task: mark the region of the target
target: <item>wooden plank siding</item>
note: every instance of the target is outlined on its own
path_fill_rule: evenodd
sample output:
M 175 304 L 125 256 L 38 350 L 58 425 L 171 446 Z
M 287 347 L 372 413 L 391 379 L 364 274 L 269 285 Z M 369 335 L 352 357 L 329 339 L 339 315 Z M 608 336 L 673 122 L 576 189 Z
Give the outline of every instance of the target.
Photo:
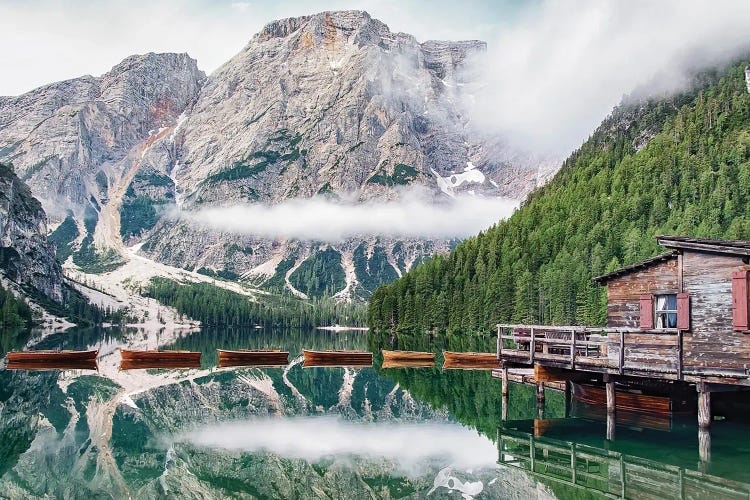
M 655 264 L 647 268 L 624 275 L 613 279 L 607 283 L 608 289 L 607 323 L 609 327 L 620 328 L 640 328 L 640 304 L 639 300 L 642 295 L 654 294 L 659 292 L 678 293 L 678 259 L 676 258 Z
M 608 283 L 608 326 L 612 328 L 638 328 L 641 324 L 641 303 L 643 295 L 656 295 L 662 293 L 688 293 L 690 303 L 689 330 L 683 334 L 683 366 L 685 370 L 700 369 L 743 370 L 750 367 L 750 335 L 734 331 L 732 313 L 732 273 L 744 267 L 743 257 L 686 250 L 677 258 L 653 264 L 646 268 L 613 278 Z M 626 367 L 634 368 L 648 364 L 659 364 L 674 369 L 679 353 L 675 337 L 664 338 L 668 345 L 663 345 L 650 334 L 650 339 L 626 334 L 625 359 Z M 614 362 L 619 355 L 618 335 L 610 334 L 607 350 L 610 361 Z
M 685 368 L 694 367 L 707 367 L 743 369 L 750 364 L 750 336 L 734 331 L 732 317 L 732 273 L 744 265 L 742 257 L 691 251 L 684 251 L 683 288 L 691 297 L 691 330 L 685 334 L 683 342 Z
M 665 372 L 676 372 L 679 352 L 677 339 L 676 335 L 644 334 L 626 333 L 624 340 L 624 369 L 629 370 L 653 370 Z M 608 334 L 607 353 L 610 366 L 617 366 L 620 353 L 620 335 L 616 333 Z

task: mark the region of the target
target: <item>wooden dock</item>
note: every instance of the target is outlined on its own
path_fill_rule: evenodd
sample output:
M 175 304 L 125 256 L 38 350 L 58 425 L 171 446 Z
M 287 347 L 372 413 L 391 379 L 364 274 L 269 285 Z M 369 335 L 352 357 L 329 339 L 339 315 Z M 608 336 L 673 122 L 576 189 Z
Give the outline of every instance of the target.
M 536 386 L 537 382 L 535 378 L 534 369 L 530 368 L 515 368 L 513 369 L 508 369 L 508 380 L 515 383 Z M 566 382 L 552 381 L 550 382 L 543 382 L 545 388 L 561 391 L 565 391 L 566 387 Z M 502 369 L 494 369 L 492 372 L 492 378 L 502 379 Z
M 507 379 L 507 368 L 525 367 L 544 368 L 544 381 L 582 382 L 605 388 L 606 409 L 613 413 L 616 408 L 616 383 L 621 389 L 636 385 L 663 396 L 665 391 L 670 391 L 686 403 L 685 391 L 689 389 L 697 402 L 698 426 L 704 429 L 709 427 L 713 418 L 712 393 L 750 391 L 750 247 L 750 241 L 731 241 L 681 236 L 658 236 L 657 241 L 667 251 L 654 257 L 593 278 L 594 283 L 607 287 L 606 326 L 569 326 L 497 324 L 497 357 L 503 368 L 502 379 Z

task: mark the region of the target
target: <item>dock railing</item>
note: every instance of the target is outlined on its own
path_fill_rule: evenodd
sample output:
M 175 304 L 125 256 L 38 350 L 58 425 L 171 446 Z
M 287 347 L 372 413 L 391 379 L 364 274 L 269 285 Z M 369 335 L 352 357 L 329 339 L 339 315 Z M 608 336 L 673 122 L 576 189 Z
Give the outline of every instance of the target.
M 672 378 L 679 378 L 682 374 L 681 335 L 677 329 L 646 330 L 638 328 L 619 328 L 584 326 L 562 326 L 507 324 L 497 324 L 497 359 L 532 365 L 536 363 L 549 364 L 566 368 L 609 372 L 623 374 L 627 370 L 645 371 L 672 374 Z

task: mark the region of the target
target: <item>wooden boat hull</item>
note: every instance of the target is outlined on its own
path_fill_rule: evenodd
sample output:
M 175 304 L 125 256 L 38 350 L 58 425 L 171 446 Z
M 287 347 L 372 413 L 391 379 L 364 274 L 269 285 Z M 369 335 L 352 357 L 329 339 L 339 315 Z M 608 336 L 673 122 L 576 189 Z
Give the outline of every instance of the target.
M 384 360 L 381 367 L 384 369 L 411 368 L 424 368 L 433 367 L 436 365 L 435 361 L 405 360 Z
M 9 352 L 7 355 L 8 362 L 37 363 L 44 363 L 57 362 L 96 361 L 98 354 L 98 350 L 80 351 L 57 351 L 41 350 L 39 351 L 23 351 Z
M 303 367 L 368 367 L 372 366 L 372 353 L 365 351 L 339 350 L 341 351 L 320 351 L 304 350 L 303 355 L 304 359 L 303 363 Z
M 121 359 L 124 361 L 144 361 L 148 360 L 153 361 L 196 361 L 200 362 L 201 352 L 168 350 L 162 351 L 136 350 L 132 350 L 120 349 Z
M 88 360 L 59 360 L 37 361 L 9 361 L 5 368 L 9 370 L 37 370 L 41 371 L 46 370 L 98 370 L 96 358 Z
M 615 390 L 615 402 L 616 410 L 621 410 L 634 413 L 665 415 L 669 415 L 673 413 L 674 402 L 669 396 L 657 395 L 651 395 L 620 390 Z M 606 389 L 603 387 L 585 384 L 572 383 L 572 394 L 575 399 L 587 404 L 606 407 Z
M 201 366 L 200 359 L 191 358 L 193 359 L 122 359 L 120 365 L 120 370 L 147 369 L 185 369 L 200 368 Z
M 464 353 L 458 352 L 443 351 L 444 361 L 443 369 L 495 369 L 500 367 L 496 353 L 482 353 L 468 352 Z
M 381 350 L 384 362 L 388 361 L 397 362 L 434 362 L 435 354 L 431 352 L 407 351 L 403 351 Z
M 217 366 L 222 367 L 250 366 L 257 367 L 270 367 L 287 366 L 289 353 L 285 351 L 275 350 L 223 350 L 217 349 L 219 362 Z

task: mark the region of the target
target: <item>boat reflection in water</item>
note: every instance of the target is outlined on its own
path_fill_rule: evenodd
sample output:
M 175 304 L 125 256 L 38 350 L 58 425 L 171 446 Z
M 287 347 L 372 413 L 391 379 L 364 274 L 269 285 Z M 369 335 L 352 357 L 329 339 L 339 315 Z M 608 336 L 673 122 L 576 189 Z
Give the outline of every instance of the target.
M 507 422 L 498 429 L 497 440 L 499 456 L 498 463 L 527 470 L 562 497 L 597 496 L 608 498 L 740 498 L 747 499 L 750 495 L 750 473 L 738 466 L 736 458 L 743 450 L 725 454 L 725 462 L 708 463 L 698 460 L 697 433 L 695 427 L 685 426 L 675 429 L 666 418 L 643 419 L 643 415 L 623 415 L 622 419 L 617 412 L 617 441 L 604 440 L 606 423 L 588 418 L 544 419 Z M 732 444 L 737 445 L 736 439 L 731 439 Z M 672 432 L 662 432 L 671 427 Z
M 178 350 L 152 351 L 142 350 L 132 350 L 120 349 L 121 359 L 120 370 L 164 368 L 169 369 L 200 368 L 201 352 L 197 352 Z
M 44 361 L 35 361 L 31 362 L 25 361 L 9 361 L 5 368 L 9 370 L 28 370 L 33 371 L 56 370 L 89 370 L 96 371 L 98 367 L 96 359 L 90 360 L 59 360 L 52 359 Z
M 120 370 L 149 369 L 186 369 L 201 368 L 200 359 L 136 359 L 134 360 L 122 360 L 120 366 Z
M 9 362 L 35 363 L 64 362 L 72 362 L 95 361 L 98 355 L 98 350 L 87 350 L 83 351 L 67 350 L 31 350 L 27 351 L 15 351 L 7 353 L 7 358 Z
M 217 349 L 218 359 L 218 367 L 282 367 L 287 365 L 289 354 L 287 351 L 275 350 L 227 350 Z

